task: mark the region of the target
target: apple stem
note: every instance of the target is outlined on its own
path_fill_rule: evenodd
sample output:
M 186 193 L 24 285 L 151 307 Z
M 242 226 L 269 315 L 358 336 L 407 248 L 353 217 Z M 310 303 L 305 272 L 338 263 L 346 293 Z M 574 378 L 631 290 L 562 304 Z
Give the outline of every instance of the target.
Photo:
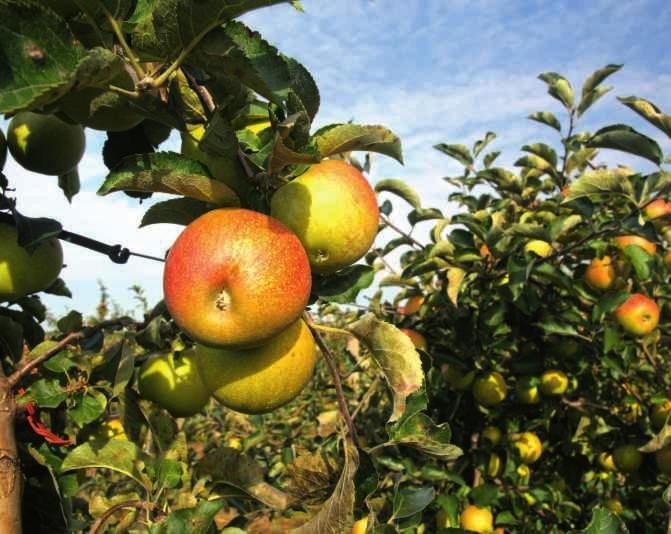
M 328 366 L 333 379 L 340 412 L 345 422 L 351 437 L 357 447 L 360 447 L 357 435 L 354 426 L 353 420 L 349 412 L 339 372 L 332 354 L 314 323 L 310 314 L 306 311 L 304 314 L 304 319 L 310 330 Z

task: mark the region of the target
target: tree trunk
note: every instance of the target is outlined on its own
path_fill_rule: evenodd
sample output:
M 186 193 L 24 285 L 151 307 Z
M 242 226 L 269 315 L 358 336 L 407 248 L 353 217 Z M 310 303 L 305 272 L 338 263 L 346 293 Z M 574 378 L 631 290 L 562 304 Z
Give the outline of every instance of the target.
M 14 395 L 10 384 L 0 367 L 0 531 L 4 534 L 21 534 L 22 530 L 21 523 L 21 503 L 22 483 L 20 466 L 18 457 L 14 426 L 16 407 Z

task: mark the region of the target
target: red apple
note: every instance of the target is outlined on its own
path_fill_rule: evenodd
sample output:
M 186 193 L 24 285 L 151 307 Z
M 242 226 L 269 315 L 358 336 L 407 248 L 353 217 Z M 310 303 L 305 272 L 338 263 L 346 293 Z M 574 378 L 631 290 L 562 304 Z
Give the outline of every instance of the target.
M 612 261 L 611 256 L 604 256 L 602 259 L 594 258 L 586 269 L 584 277 L 586 282 L 593 288 L 599 290 L 606 290 L 611 287 L 615 279 L 615 272 Z
M 633 245 L 638 246 L 642 248 L 647 252 L 652 255 L 656 253 L 656 245 L 648 240 L 642 237 L 634 235 L 628 235 L 624 236 L 619 236 L 615 238 L 615 242 L 618 247 L 622 250 L 624 250 L 626 246 Z
M 655 301 L 641 294 L 634 294 L 614 311 L 614 316 L 625 331 L 636 336 L 642 336 L 647 334 L 654 330 L 658 323 L 660 313 L 659 308 Z
M 415 346 L 415 347 L 420 349 L 426 351 L 428 346 L 425 338 L 422 334 L 412 329 L 401 328 L 403 329 L 399 329 L 408 336 L 411 340 Z
M 404 306 L 400 306 L 398 309 L 398 312 L 403 315 L 407 315 L 415 313 L 419 310 L 424 302 L 424 297 L 417 295 L 409 298 Z
M 646 217 L 650 220 L 656 219 L 664 216 L 671 213 L 671 204 L 665 200 L 660 198 L 654 201 L 647 205 L 644 209 L 644 213 Z
M 212 347 L 250 347 L 262 344 L 297 320 L 307 304 L 311 287 L 311 274 L 307 255 L 296 235 L 278 221 L 264 214 L 244 209 L 228 208 L 210 211 L 189 224 L 176 240 L 167 257 L 164 273 L 164 297 L 168 310 L 181 329 L 198 342 Z

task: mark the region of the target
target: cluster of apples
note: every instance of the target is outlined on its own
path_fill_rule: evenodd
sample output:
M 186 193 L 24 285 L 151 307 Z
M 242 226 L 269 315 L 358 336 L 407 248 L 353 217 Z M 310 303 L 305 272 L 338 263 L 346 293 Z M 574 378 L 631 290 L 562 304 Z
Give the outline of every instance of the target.
M 194 347 L 178 353 L 157 355 L 145 362 L 138 377 L 141 396 L 164 406 L 176 416 L 191 415 L 201 410 L 212 396 L 224 406 L 243 413 L 257 414 L 269 412 L 291 401 L 310 381 L 316 362 L 316 349 L 311 330 L 301 317 L 309 301 L 313 275 L 327 275 L 355 262 L 370 248 L 377 233 L 379 215 L 376 196 L 370 184 L 359 170 L 343 160 L 326 160 L 311 167 L 302 175 L 279 188 L 272 197 L 270 215 L 242 208 L 226 208 L 210 211 L 188 225 L 172 246 L 166 260 L 163 283 L 165 303 L 176 324 L 195 342 Z

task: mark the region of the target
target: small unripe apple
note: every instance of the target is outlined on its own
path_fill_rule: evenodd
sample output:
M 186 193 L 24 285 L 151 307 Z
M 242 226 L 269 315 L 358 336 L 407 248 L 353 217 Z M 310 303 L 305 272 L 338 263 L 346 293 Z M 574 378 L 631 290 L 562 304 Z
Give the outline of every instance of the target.
M 215 347 L 248 347 L 262 344 L 285 329 L 301 315 L 308 301 L 311 287 L 311 273 L 306 253 L 297 237 L 280 222 L 264 214 L 244 209 L 229 208 L 210 211 L 187 226 L 176 240 L 167 257 L 164 273 L 164 292 L 166 306 L 179 327 L 199 343 Z
M 541 398 L 538 385 L 538 380 L 536 377 L 526 376 L 518 379 L 515 386 L 516 394 L 519 401 L 524 404 L 536 404 L 540 402 Z
M 542 444 L 538 436 L 532 432 L 524 432 L 520 434 L 515 434 L 511 436 L 513 445 L 518 451 L 521 461 L 526 464 L 531 464 L 537 461 L 542 454 L 543 450 Z
M 594 258 L 586 270 L 584 276 L 587 283 L 594 289 L 603 291 L 608 289 L 612 286 L 615 279 L 615 271 L 611 256 L 604 256 L 602 259 Z
M 482 434 L 482 438 L 489 441 L 494 447 L 500 442 L 502 438 L 502 434 L 501 430 L 497 427 L 493 426 L 488 426 L 483 430 Z
M 473 383 L 472 392 L 475 400 L 480 404 L 487 407 L 493 406 L 503 401 L 507 395 L 507 388 L 505 380 L 501 374 L 497 372 L 488 372 L 475 379 Z
M 650 415 L 653 428 L 657 430 L 661 429 L 664 425 L 671 410 L 671 399 L 668 399 L 663 402 L 659 404 L 654 405 L 651 411 L 651 415 Z
M 530 252 L 535 254 L 541 257 L 546 257 L 550 255 L 552 251 L 552 246 L 548 242 L 541 240 L 531 240 L 526 244 L 524 248 L 526 252 Z
M 550 396 L 559 396 L 564 394 L 568 387 L 569 381 L 567 375 L 563 372 L 559 370 L 549 370 L 544 372 L 541 378 L 541 383 L 540 388 L 543 395 Z
M 653 331 L 656 327 L 659 321 L 660 311 L 655 301 L 641 294 L 634 294 L 614 311 L 614 315 L 618 322 L 625 331 L 635 336 L 643 336 Z
M 627 246 L 634 245 L 644 249 L 648 254 L 653 255 L 656 253 L 656 245 L 648 240 L 642 237 L 634 235 L 617 236 L 614 241 L 618 247 L 623 251 Z
M 420 333 L 415 330 L 411 329 L 401 328 L 403 329 L 399 329 L 408 336 L 411 340 L 415 346 L 415 347 L 420 349 L 426 351 L 428 347 L 427 342 L 424 336 Z
M 613 451 L 613 460 L 616 467 L 621 471 L 627 473 L 632 473 L 638 470 L 642 462 L 643 458 L 642 454 L 635 445 L 628 444 L 619 446 Z
M 199 374 L 195 360 L 196 356 L 193 348 L 179 353 L 168 353 L 156 355 L 148 359 L 140 369 L 138 380 L 138 387 L 141 397 L 154 402 L 168 410 L 174 417 L 185 417 L 193 415 L 201 411 L 209 400 L 210 394 Z
M 271 215 L 281 221 L 296 233 L 306 250 L 313 270 L 316 274 L 327 274 L 332 273 L 355 262 L 369 250 L 377 234 L 379 221 L 379 212 L 375 192 L 363 174 L 353 166 L 341 160 L 326 160 L 312 166 L 303 174 L 277 190 L 271 200 Z
M 7 224 L 0 223 L 0 302 L 16 300 L 26 295 L 47 289 L 57 278 L 62 268 L 63 262 L 62 248 L 59 240 L 55 238 L 43 241 L 32 254 L 18 244 L 18 232 L 15 226 Z
M 491 532 L 494 528 L 493 521 L 493 516 L 490 510 L 473 505 L 469 505 L 465 507 L 460 516 L 460 524 L 463 529 L 475 532 L 483 533 Z
M 197 360 L 201 375 L 207 387 L 221 404 L 238 412 L 250 414 L 267 413 L 293 400 L 303 389 L 311 379 L 317 359 L 315 343 L 309 328 L 303 320 L 298 320 L 260 347 L 249 349 L 234 349 L 212 348 L 197 344 Z
M 655 452 L 655 458 L 656 464 L 661 473 L 667 475 L 671 475 L 671 446 L 667 446 Z

